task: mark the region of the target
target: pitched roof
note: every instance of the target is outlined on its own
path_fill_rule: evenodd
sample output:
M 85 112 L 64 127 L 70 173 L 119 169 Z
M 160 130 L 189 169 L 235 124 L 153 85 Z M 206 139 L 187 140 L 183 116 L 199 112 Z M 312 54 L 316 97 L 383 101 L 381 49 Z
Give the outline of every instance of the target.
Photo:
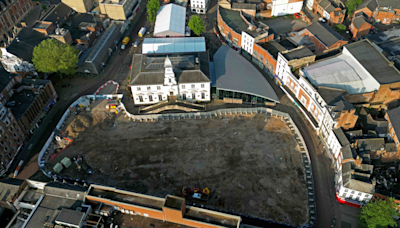
M 327 87 L 323 86 L 318 86 L 320 87 L 317 87 L 318 94 L 320 95 L 329 106 L 331 106 L 340 101 L 344 100 L 343 96 L 347 94 L 347 91 L 345 90 L 334 88 Z
M 32 29 L 33 28 L 24 27 L 17 35 L 19 42 L 15 38 L 7 48 L 7 51 L 24 60 L 25 61 L 31 62 L 31 61 L 33 54 L 34 47 L 41 43 L 44 40 L 48 39 L 48 37 L 41 33 Z
M 7 180 L 0 181 L 0 201 L 7 201 L 12 200 L 12 199 L 16 193 L 17 194 L 19 189 L 21 185 L 24 181 L 23 180 L 15 179 L 5 179 Z
M 362 9 L 366 7 L 371 11 L 374 11 L 379 5 L 377 1 L 378 0 L 364 0 L 361 4 L 357 6 L 356 10 L 358 10 Z
M 50 22 L 57 23 L 57 24 L 64 21 L 64 18 L 59 18 L 62 17 L 67 16 L 72 10 L 72 8 L 62 2 L 61 2 L 56 6 L 49 12 L 45 15 L 43 17 L 41 20 L 42 21 L 46 21 Z
M 340 40 L 345 41 L 345 39 L 338 33 L 332 28 L 328 25 L 324 23 L 319 22 L 315 22 L 317 23 L 314 23 L 308 27 L 306 29 L 310 32 L 328 47 L 330 47 Z
M 362 152 L 371 151 L 377 151 L 385 148 L 385 142 L 384 138 L 369 138 L 365 139 L 358 139 L 357 147 L 359 148 L 359 151 L 364 151 Z
M 221 46 L 215 54 L 214 57 L 214 61 L 216 81 L 216 85 L 218 89 L 229 91 L 238 92 L 249 94 L 264 98 L 279 103 L 279 100 L 273 89 L 269 83 L 259 71 L 249 62 L 242 56 L 232 49 L 225 46 Z
M 371 43 L 366 40 L 361 41 L 345 45 L 345 47 L 364 68 L 381 84 L 385 84 L 392 83 L 400 81 L 400 73 L 394 66 L 390 66 L 389 60 L 380 53 Z
M 324 9 L 331 4 L 330 1 L 326 0 L 322 0 L 317 4 L 320 6 Z
M 18 76 L 15 74 L 13 74 L 6 71 L 3 67 L 4 66 L 0 64 L 0 91 L 3 91 L 10 82 L 15 76 Z
M 342 129 L 341 128 L 337 128 L 333 130 L 341 145 L 343 147 L 350 144 L 350 143 L 347 138 Z
M 266 50 L 276 59 L 277 59 L 278 53 L 284 51 L 288 50 L 285 48 L 280 44 L 276 41 L 273 40 L 262 44 L 260 45 Z
M 315 56 L 315 54 L 308 48 L 304 46 L 298 49 L 293 49 L 286 52 L 282 53 L 285 58 L 290 61 L 291 60 L 305 58 L 303 57 Z
M 400 135 L 400 107 L 399 107 L 392 109 L 388 111 L 387 112 L 388 115 L 393 128 L 396 133 L 396 135 Z
M 209 56 L 207 52 L 199 52 L 197 53 L 176 53 L 168 55 L 169 58 L 173 66 L 173 70 L 177 79 L 178 83 L 210 82 Z M 162 84 L 164 83 L 165 69 L 164 64 L 167 56 L 154 54 L 136 54 L 133 59 L 130 85 L 149 85 Z M 196 58 L 198 58 L 199 64 L 195 63 Z
M 248 3 L 243 3 L 233 2 L 232 4 L 232 8 L 235 9 L 246 9 L 255 10 L 257 9 L 257 5 L 256 4 Z
M 157 13 L 156 20 L 154 28 L 154 35 L 178 35 L 185 34 L 186 9 L 187 8 L 171 3 L 166 5 L 165 5 L 160 8 Z
M 357 29 L 364 25 L 366 23 L 370 24 L 369 23 L 365 16 L 363 12 L 360 12 L 356 14 L 352 22 L 353 24 Z

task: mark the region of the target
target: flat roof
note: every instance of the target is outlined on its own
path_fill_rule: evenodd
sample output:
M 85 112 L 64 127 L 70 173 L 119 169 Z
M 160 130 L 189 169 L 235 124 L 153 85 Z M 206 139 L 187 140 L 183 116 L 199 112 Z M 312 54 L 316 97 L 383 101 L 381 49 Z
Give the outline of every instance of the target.
M 216 79 L 216 85 L 218 89 L 254 95 L 260 97 L 279 103 L 279 99 L 278 97 L 269 83 L 264 77 L 249 61 L 232 49 L 224 45 L 222 45 L 214 55 L 214 63 Z
M 25 113 L 29 108 L 34 101 L 37 96 L 38 95 L 34 94 L 31 90 L 25 90 L 25 89 L 20 92 L 15 94 L 10 98 L 9 102 L 15 101 L 15 105 L 13 106 L 7 106 L 12 112 L 17 120 L 19 120 Z
M 249 34 L 254 37 L 257 37 L 260 33 L 255 30 L 248 30 L 249 26 L 243 19 L 240 15 L 240 11 L 226 9 L 222 7 L 218 7 L 219 11 L 222 18 L 224 22 L 236 32 L 239 34 L 242 34 L 242 30 L 243 31 Z
M 304 74 L 314 86 L 323 86 L 346 90 L 350 94 L 358 94 L 376 91 L 380 88 L 380 84 L 375 77 L 372 76 L 369 72 L 367 66 L 362 65 L 352 53 L 348 50 L 346 45 L 342 52 L 335 56 L 318 61 L 308 66 L 303 69 Z M 367 51 L 363 54 L 369 59 L 369 56 L 374 54 Z M 366 60 L 365 62 L 370 62 Z M 354 43 L 350 45 L 356 44 Z
M 328 25 L 319 21 L 314 23 L 308 27 L 306 29 L 321 41 L 329 48 L 337 42 L 340 41 L 346 41 L 341 35 Z
M 186 8 L 172 3 L 162 6 L 161 6 L 157 13 L 155 25 L 154 30 L 154 35 L 184 35 L 185 33 L 186 12 Z
M 109 187 L 103 187 L 92 185 L 89 192 L 88 191 L 88 196 L 98 197 L 124 203 L 137 205 L 151 208 L 161 210 L 164 204 L 165 200 L 161 199 L 157 200 L 156 197 L 152 197 L 142 194 L 127 191 Z
M 203 209 L 195 207 L 192 207 L 188 206 L 185 211 L 184 218 L 191 219 L 198 221 L 209 223 L 221 226 L 226 227 L 234 228 L 239 226 L 240 220 L 241 220 L 239 216 L 233 216 L 221 213 Z
M 63 208 L 56 218 L 56 223 L 60 223 L 65 224 L 75 225 L 79 226 L 82 221 L 85 214 L 84 212 L 81 212 L 74 210 Z
M 388 111 L 387 112 L 388 115 L 391 123 L 395 132 L 396 132 L 396 135 L 399 135 L 400 133 L 400 107 L 399 107 L 392 109 Z
M 361 41 L 357 42 L 346 45 L 345 47 L 370 74 L 381 84 L 387 84 L 396 82 L 400 82 L 400 73 L 395 67 L 390 65 L 390 61 L 379 52 L 370 42 L 366 40 Z
M 353 179 L 351 179 L 347 185 L 344 187 L 351 189 L 362 192 L 366 193 L 373 194 L 375 189 L 375 185 L 374 185 L 370 183 L 365 182 Z
M 176 38 L 144 38 L 142 46 L 142 54 L 168 53 L 177 53 L 198 52 L 205 52 L 206 50 L 205 37 L 178 37 Z

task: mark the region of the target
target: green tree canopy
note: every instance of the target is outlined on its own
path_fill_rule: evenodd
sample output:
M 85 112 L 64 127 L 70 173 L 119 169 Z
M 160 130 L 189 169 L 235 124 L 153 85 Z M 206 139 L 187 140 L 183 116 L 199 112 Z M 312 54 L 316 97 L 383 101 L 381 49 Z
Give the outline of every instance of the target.
M 68 44 L 64 44 L 54 39 L 49 39 L 42 41 L 39 45 L 34 48 L 32 61 L 36 69 L 41 72 L 46 73 L 59 73 L 61 77 L 63 74 L 70 75 L 76 73 L 76 68 L 79 60 L 78 57 L 78 50 Z
M 346 2 L 345 1 L 345 5 L 347 9 L 347 12 L 346 12 L 348 16 L 352 15 L 355 10 L 359 4 L 360 5 L 362 2 L 362 0 L 350 0 Z
M 378 200 L 373 202 L 369 202 L 366 206 L 362 207 L 362 209 L 359 218 L 361 228 L 385 228 L 390 226 L 394 227 L 398 226 L 396 222 L 393 218 L 393 216 L 399 215 L 396 208 L 396 204 L 393 198 L 389 198 L 388 200 Z
M 346 30 L 346 26 L 342 24 L 339 24 L 335 26 L 336 31 L 339 32 L 344 32 Z
M 191 30 L 197 35 L 199 36 L 201 33 L 205 31 L 205 26 L 203 22 L 199 16 L 195 15 L 192 15 L 190 19 L 188 25 Z
M 157 12 L 160 8 L 160 4 L 159 0 L 149 0 L 147 4 L 147 20 L 150 22 L 155 22 L 156 17 L 157 13 Z

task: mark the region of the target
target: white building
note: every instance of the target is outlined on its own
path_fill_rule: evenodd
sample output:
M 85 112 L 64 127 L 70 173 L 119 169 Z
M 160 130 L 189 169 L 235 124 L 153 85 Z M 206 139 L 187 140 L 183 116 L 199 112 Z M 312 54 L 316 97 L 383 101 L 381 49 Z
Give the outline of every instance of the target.
M 165 5 L 160 8 L 157 13 L 155 25 L 154 30 L 154 37 L 184 37 L 185 35 L 186 10 L 186 8 L 175 4 L 171 4 Z
M 193 13 L 204 14 L 207 12 L 208 4 L 209 4 L 209 0 L 191 0 L 191 10 Z
M 178 37 L 176 38 L 144 38 L 142 45 L 142 54 L 154 54 L 181 53 L 204 52 L 206 51 L 205 37 Z
M 271 16 L 280 16 L 290 14 L 299 13 L 301 10 L 303 5 L 303 1 L 301 0 L 294 0 L 296 1 L 288 0 L 272 0 L 272 3 Z
M 171 96 L 176 96 L 178 100 L 194 102 L 207 102 L 211 100 L 211 85 L 209 65 L 209 57 L 208 52 L 201 52 L 197 53 L 193 53 L 165 56 L 136 54 L 133 59 L 132 66 L 130 86 L 135 105 L 145 105 L 154 104 L 162 101 L 166 101 Z

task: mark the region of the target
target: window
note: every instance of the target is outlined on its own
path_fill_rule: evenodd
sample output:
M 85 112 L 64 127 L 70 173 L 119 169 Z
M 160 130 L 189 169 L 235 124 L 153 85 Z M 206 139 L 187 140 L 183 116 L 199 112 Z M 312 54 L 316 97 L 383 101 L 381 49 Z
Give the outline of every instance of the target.
M 11 132 L 15 131 L 14 130 L 13 126 L 11 126 L 10 129 Z
M 8 127 L 10 123 L 8 119 L 7 119 L 4 121 L 6 126 Z
M 392 132 L 392 136 L 394 136 L 394 132 Z
M 137 91 L 141 91 L 141 87 L 137 87 Z
M 355 192 L 356 191 L 352 191 L 351 194 L 354 194 Z
M 195 86 L 193 83 L 191 86 L 192 89 L 196 87 Z
M 261 63 L 263 62 L 263 57 L 260 53 L 258 56 Z
M 3 139 L 0 143 L 1 146 L 4 146 L 4 142 Z
M 9 139 L 8 138 L 8 135 L 6 133 L 4 136 L 5 140 Z
M 203 84 L 201 84 L 201 88 L 204 88 L 206 86 Z
M 185 85 L 182 85 L 182 89 L 185 89 Z
M 18 137 L 17 136 L 17 134 L 15 133 L 13 133 L 14 138 Z
M 148 85 L 147 90 L 151 90 L 151 87 L 149 86 Z
M 7 152 L 9 149 L 9 147 L 7 146 L 3 149 Z
M 161 86 L 157 86 L 157 90 L 161 90 Z
M 159 102 L 160 101 L 164 100 L 162 99 L 162 95 L 158 95 Z
M 345 189 L 344 192 L 348 192 L 348 189 Z
M 358 192 L 358 196 L 361 196 L 362 195 L 361 191 L 359 194 Z
M 153 99 L 152 95 L 149 95 L 149 101 L 153 101 Z
M 195 93 L 192 93 L 192 99 L 193 99 L 197 98 L 195 97 Z
M 139 101 L 142 102 L 143 102 L 143 97 L 141 96 L 139 96 Z
M 391 124 L 389 122 L 389 128 L 391 128 Z
M 204 99 L 205 99 L 205 93 L 201 93 L 201 98 Z
M 169 79 L 169 83 L 172 83 L 172 81 L 173 80 Z

